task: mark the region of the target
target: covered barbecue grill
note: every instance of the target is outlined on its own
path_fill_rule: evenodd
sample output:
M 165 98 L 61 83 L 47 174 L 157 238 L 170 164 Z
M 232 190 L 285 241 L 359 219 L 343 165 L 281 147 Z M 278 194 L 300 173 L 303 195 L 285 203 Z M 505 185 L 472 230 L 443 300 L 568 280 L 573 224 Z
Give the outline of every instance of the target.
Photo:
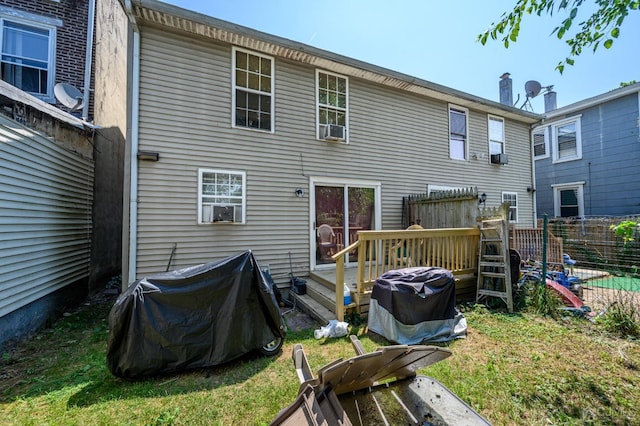
M 466 320 L 456 308 L 455 289 L 455 281 L 453 275 L 449 270 L 433 267 L 414 267 L 388 271 L 377 279 L 373 287 L 370 301 L 368 317 L 368 329 L 384 337 L 389 341 L 404 344 L 417 344 L 429 342 L 443 342 L 466 336 Z

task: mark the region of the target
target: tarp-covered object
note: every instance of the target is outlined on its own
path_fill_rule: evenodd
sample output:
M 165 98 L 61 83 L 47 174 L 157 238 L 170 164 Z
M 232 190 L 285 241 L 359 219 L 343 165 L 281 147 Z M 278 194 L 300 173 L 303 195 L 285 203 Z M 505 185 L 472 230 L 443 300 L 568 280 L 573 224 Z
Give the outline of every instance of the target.
M 446 269 L 431 267 L 416 267 L 389 271 L 380 276 L 375 282 L 371 296 L 368 317 L 368 329 L 396 343 L 409 345 L 431 342 L 441 342 L 466 337 L 466 320 L 455 307 L 455 281 L 452 273 Z
M 253 350 L 262 348 L 277 339 L 285 339 L 285 330 L 273 290 L 268 284 L 251 252 L 247 251 L 222 260 L 150 276 L 137 281 L 118 297 L 109 315 L 109 335 L 107 353 L 107 364 L 113 375 L 128 378 L 172 372 L 186 369 L 207 367 L 229 361 Z

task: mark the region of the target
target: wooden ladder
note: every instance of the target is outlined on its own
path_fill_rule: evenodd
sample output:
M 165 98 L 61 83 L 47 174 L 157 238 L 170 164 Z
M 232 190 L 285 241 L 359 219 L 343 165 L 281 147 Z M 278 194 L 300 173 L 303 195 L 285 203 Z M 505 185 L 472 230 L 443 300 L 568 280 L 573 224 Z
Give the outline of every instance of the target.
M 506 304 L 509 312 L 513 312 L 513 304 L 509 249 L 508 244 L 508 225 L 506 220 L 502 219 L 482 220 L 480 230 L 477 293 L 476 301 L 479 302 L 484 298 L 493 297 L 503 300 Z

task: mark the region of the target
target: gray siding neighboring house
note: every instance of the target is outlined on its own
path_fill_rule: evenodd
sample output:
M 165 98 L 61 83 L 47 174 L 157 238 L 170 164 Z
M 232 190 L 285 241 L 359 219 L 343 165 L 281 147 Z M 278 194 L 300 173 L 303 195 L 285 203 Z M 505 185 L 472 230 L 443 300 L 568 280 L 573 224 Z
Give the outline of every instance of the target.
M 533 130 L 535 161 L 537 211 L 538 217 L 546 214 L 550 217 L 620 216 L 640 214 L 640 83 L 636 83 L 557 109 L 547 112 L 541 125 Z
M 542 117 L 433 83 L 155 1 L 104 1 L 97 5 L 97 34 L 105 45 L 97 48 L 96 104 L 108 99 L 111 108 L 96 109 L 96 124 L 112 123 L 120 128 L 126 141 L 123 253 L 123 286 L 147 274 L 219 259 L 250 248 L 260 263 L 269 265 L 276 281 L 286 279 L 291 263 L 296 276 L 333 265 L 323 262 L 315 244 L 320 218 L 330 214 L 334 229 L 400 229 L 403 196 L 432 190 L 474 186 L 487 195 L 486 206 L 499 206 L 505 199 L 513 202 L 514 226 L 532 226 L 535 220 L 532 194 L 526 191 L 533 185 L 531 126 Z M 110 81 L 127 81 L 131 90 L 117 99 L 108 95 L 122 87 Z M 338 211 L 329 211 L 326 194 L 341 205 Z M 501 152 L 503 164 L 492 163 L 490 153 Z M 356 234 L 343 233 L 343 246 Z M 370 204 L 366 209 L 360 206 L 366 198 Z M 358 214 L 350 214 L 357 203 Z
M 93 148 L 91 141 L 93 130 L 80 120 L 5 83 L 0 81 L 0 189 L 0 348 L 10 341 L 19 340 L 40 327 L 87 294 L 91 259 L 94 170 Z

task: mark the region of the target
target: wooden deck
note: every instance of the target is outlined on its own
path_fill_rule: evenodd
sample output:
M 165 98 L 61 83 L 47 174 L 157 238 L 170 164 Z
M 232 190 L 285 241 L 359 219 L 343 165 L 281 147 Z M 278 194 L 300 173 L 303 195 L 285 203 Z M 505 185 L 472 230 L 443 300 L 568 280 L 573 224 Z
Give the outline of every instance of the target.
M 335 291 L 336 270 L 323 270 L 311 272 L 309 277 L 304 278 L 307 282 L 307 295 L 301 295 L 292 294 L 291 298 L 295 301 L 297 307 L 308 314 L 321 324 L 326 325 L 331 319 L 337 319 L 335 305 L 336 296 Z M 473 273 L 469 275 L 455 275 L 456 281 L 456 301 L 470 301 L 475 300 L 476 292 L 476 277 Z M 356 313 L 366 317 L 368 310 L 368 305 L 357 305 L 355 294 L 357 287 L 357 267 L 352 268 L 345 268 L 345 281 L 349 286 L 352 293 L 352 303 L 344 307 L 345 314 Z M 364 296 L 360 296 L 360 301 L 364 300 Z
M 294 297 L 298 306 L 325 324 L 332 319 L 343 320 L 347 314 L 355 312 L 363 316 L 367 316 L 371 292 L 376 279 L 386 271 L 415 266 L 427 267 L 431 266 L 440 267 L 451 271 L 456 279 L 456 302 L 475 300 L 477 288 L 479 228 L 447 228 L 436 229 L 385 231 L 359 231 L 355 242 L 332 256 L 335 263 L 335 269 L 312 271 L 307 279 L 307 295 Z M 511 229 L 511 244 L 531 258 L 539 257 L 539 249 L 542 245 L 542 231 L 518 230 Z M 550 238 L 550 252 L 547 257 L 553 259 L 561 256 L 562 250 L 561 239 Z M 352 303 L 346 307 L 343 303 L 342 284 L 336 293 L 336 283 L 346 283 L 350 287 Z M 352 262 L 357 258 L 357 267 L 346 267 L 345 258 L 348 253 Z

